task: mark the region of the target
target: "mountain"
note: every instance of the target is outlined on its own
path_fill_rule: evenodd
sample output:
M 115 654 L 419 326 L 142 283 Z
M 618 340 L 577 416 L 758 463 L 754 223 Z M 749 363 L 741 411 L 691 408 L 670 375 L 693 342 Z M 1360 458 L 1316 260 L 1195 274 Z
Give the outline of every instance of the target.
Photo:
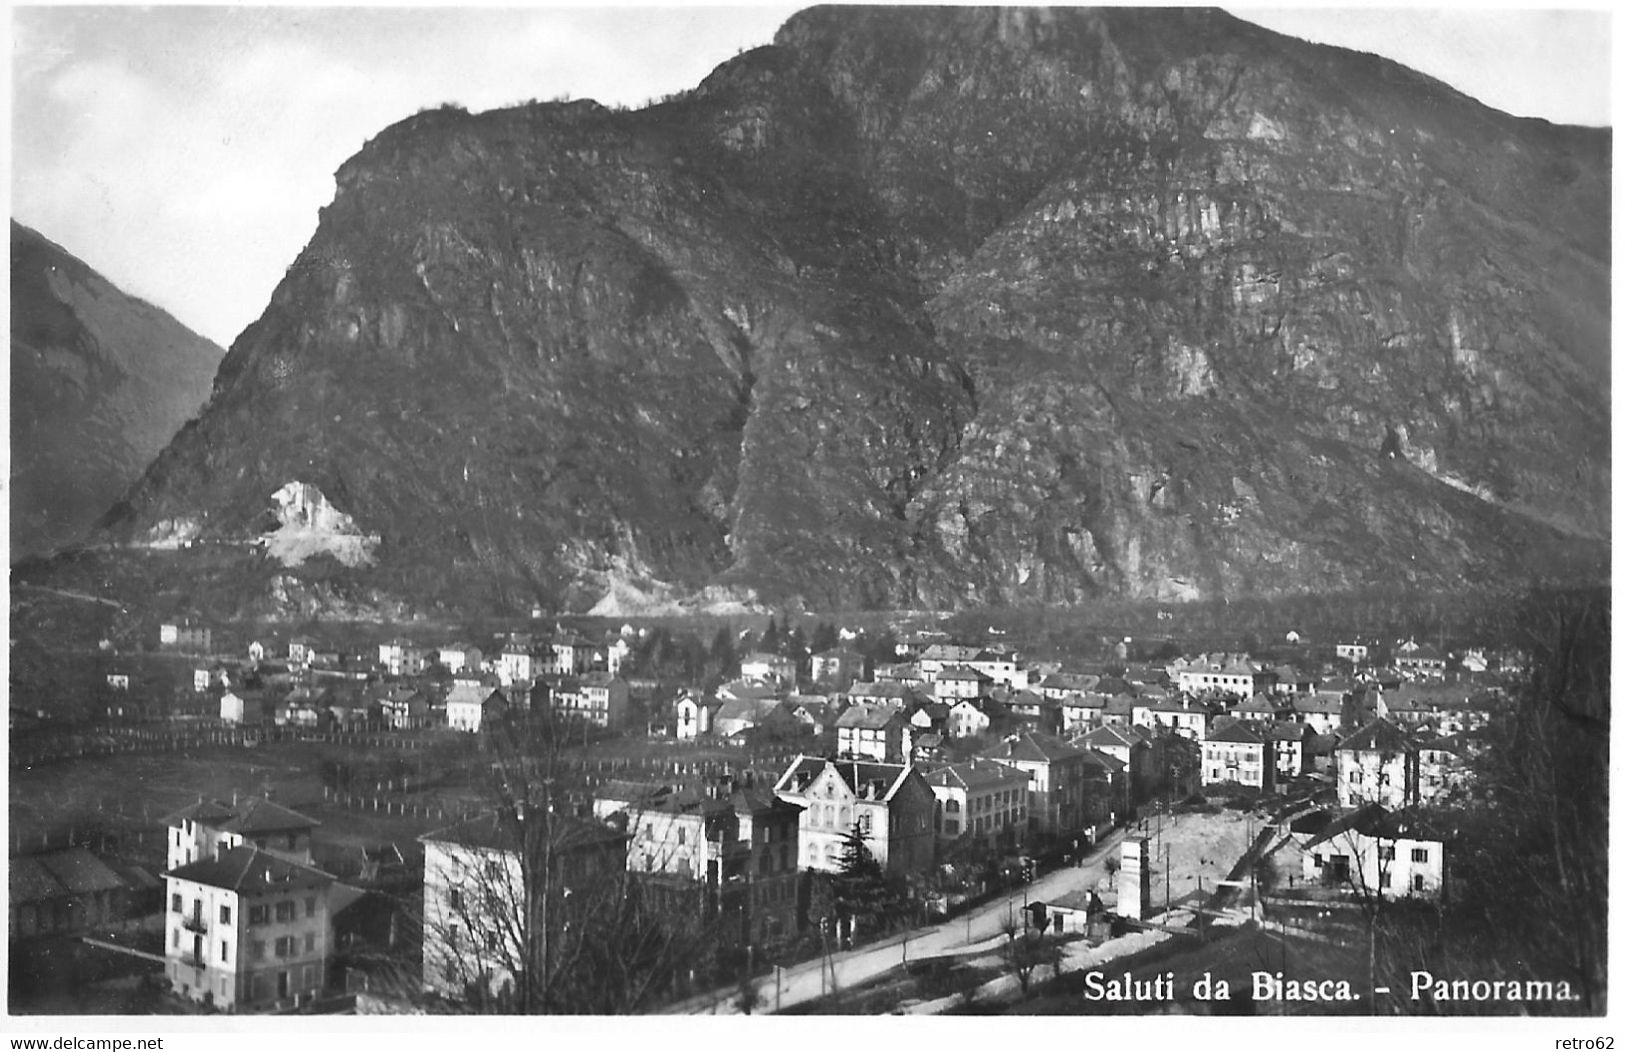
M 78 539 L 132 485 L 178 430 L 203 404 L 224 351 L 154 307 L 119 290 L 91 268 L 31 228 L 11 222 L 11 559 L 45 553 Z
M 240 603 L 307 613 L 384 602 L 631 612 L 687 599 L 706 604 L 803 602 L 818 609 L 1074 603 L 1101 596 L 1185 598 L 1596 577 L 1606 572 L 1610 536 L 1609 369 L 1611 132 L 1511 118 L 1385 59 L 1291 40 L 1208 9 L 863 8 L 814 8 L 792 17 L 769 45 L 729 60 L 693 90 L 634 112 L 577 100 L 474 114 L 444 106 L 386 128 L 338 170 L 336 196 L 264 312 L 225 356 L 208 409 L 176 438 L 105 525 L 119 544 L 238 552 Z

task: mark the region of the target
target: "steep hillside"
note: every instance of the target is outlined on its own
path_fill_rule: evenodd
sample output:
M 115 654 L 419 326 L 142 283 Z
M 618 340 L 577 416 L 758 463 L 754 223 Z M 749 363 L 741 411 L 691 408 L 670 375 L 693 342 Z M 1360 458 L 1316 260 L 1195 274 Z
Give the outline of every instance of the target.
M 280 529 L 302 529 L 299 554 L 244 554 L 272 608 L 399 597 L 418 604 L 621 609 L 683 597 L 844 607 L 1076 602 L 1095 595 L 1182 597 L 1278 593 L 1371 584 L 1594 576 L 1605 571 L 1609 536 L 1609 133 L 1510 118 L 1385 60 L 1289 40 L 1210 10 L 817 8 L 791 18 L 771 45 L 731 60 L 690 93 L 635 113 L 577 101 L 493 112 L 429 111 L 383 131 L 337 173 L 338 194 L 262 317 L 231 348 L 207 411 L 178 437 L 109 522 L 109 537 L 139 546 L 185 538 L 239 545 Z M 277 493 L 299 482 L 298 526 Z
M 224 352 L 162 311 L 121 292 L 86 265 L 34 231 L 11 222 L 11 560 L 50 551 L 77 539 L 135 482 L 184 421 L 196 413 L 207 398 L 212 378 Z

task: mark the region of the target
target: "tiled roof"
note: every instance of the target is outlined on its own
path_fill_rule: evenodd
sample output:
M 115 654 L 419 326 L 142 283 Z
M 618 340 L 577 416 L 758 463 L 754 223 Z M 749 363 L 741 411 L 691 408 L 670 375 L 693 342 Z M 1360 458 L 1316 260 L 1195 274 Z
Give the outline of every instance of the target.
M 1349 735 L 1339 746 L 1338 751 L 1408 751 L 1415 748 L 1414 740 L 1402 729 L 1382 719 L 1376 719 Z
M 715 720 L 742 720 L 754 723 L 765 718 L 777 710 L 781 704 L 781 700 L 770 695 L 765 697 L 750 697 L 726 699 L 716 713 Z
M 915 697 L 916 693 L 907 684 L 891 681 L 879 681 L 870 683 L 853 683 L 847 694 L 853 698 L 870 697 L 905 699 Z
M 833 766 L 838 774 L 856 796 L 864 796 L 863 786 L 877 783 L 881 788 L 876 798 L 889 798 L 903 782 L 911 768 L 907 765 L 860 761 L 831 761 L 816 757 L 800 756 L 777 782 L 776 791 L 783 793 L 798 793 L 803 790 L 796 788 L 796 775 L 805 775 L 809 783 L 828 766 Z
M 1095 749 L 1090 749 L 1085 752 L 1084 762 L 1085 766 L 1092 766 L 1104 769 L 1109 773 L 1115 773 L 1120 772 L 1127 768 L 1128 764 L 1119 758 Z
M 244 846 L 224 851 L 216 858 L 197 861 L 167 872 L 164 876 L 191 881 L 213 887 L 250 894 L 326 886 L 334 880 L 332 876 L 313 867 L 294 862 L 251 846 Z
M 236 813 L 230 806 L 217 801 L 200 799 L 196 803 L 188 805 L 173 813 L 160 820 L 167 827 L 181 827 L 185 821 L 191 821 L 206 825 L 214 825 L 233 817 Z
M 1288 721 L 1275 723 L 1269 729 L 1268 734 L 1269 740 L 1302 741 L 1306 736 L 1308 729 L 1304 724 Z
M 1445 838 L 1425 821 L 1406 811 L 1390 812 L 1374 802 L 1335 817 L 1305 844 L 1306 849 L 1328 841 L 1352 829 L 1365 836 L 1392 839 L 1425 840 L 1442 842 Z
M 978 762 L 974 760 L 937 768 L 924 778 L 932 786 L 954 787 L 972 789 L 1009 783 L 1029 784 L 1031 778 L 1030 774 L 997 762 Z
M 1217 742 L 1247 744 L 1262 744 L 1264 740 L 1259 733 L 1242 721 L 1236 720 L 1220 726 L 1213 730 L 1207 735 L 1206 740 L 1210 742 Z
M 236 816 L 217 826 L 224 831 L 249 835 L 253 834 L 294 830 L 309 829 L 319 825 L 318 821 L 275 803 L 263 797 L 256 797 L 248 800 L 238 808 Z
M 1074 758 L 1083 755 L 1087 750 L 1069 744 L 1049 735 L 1037 732 L 1024 732 L 1009 740 L 1003 741 L 980 754 L 989 759 L 1047 763 Z
M 84 847 L 74 847 L 42 855 L 13 857 L 10 861 L 9 890 L 12 904 L 115 890 L 126 886 L 124 881 L 109 867 Z
M 1073 739 L 1074 744 L 1088 748 L 1097 749 L 1108 747 L 1132 747 L 1136 742 L 1123 729 L 1112 726 L 1103 726 Z
M 1039 685 L 1041 689 L 1057 689 L 1069 692 L 1080 692 L 1094 690 L 1100 682 L 1100 676 L 1072 673 L 1056 673 L 1044 678 Z

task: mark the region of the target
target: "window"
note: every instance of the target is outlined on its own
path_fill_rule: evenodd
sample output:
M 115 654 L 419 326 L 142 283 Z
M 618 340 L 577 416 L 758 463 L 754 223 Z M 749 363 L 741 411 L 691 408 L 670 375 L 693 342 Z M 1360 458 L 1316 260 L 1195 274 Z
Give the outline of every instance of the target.
M 957 814 L 960 810 L 960 805 L 957 799 L 950 798 L 946 803 L 945 808 L 946 813 Z
M 232 910 L 230 905 L 221 905 L 219 908 L 219 923 L 229 925 L 232 921 Z
M 180 931 L 177 927 L 172 933 L 172 946 L 178 948 L 180 943 Z
M 222 941 L 220 944 L 220 952 L 219 956 L 221 963 L 229 963 L 230 959 L 229 952 L 230 950 L 228 941 Z
M 501 866 L 499 860 L 495 859 L 487 859 L 485 863 L 485 873 L 488 878 L 496 879 L 500 877 L 501 873 Z
M 315 896 L 309 896 L 305 898 L 305 915 L 307 918 L 314 917 L 316 912 L 316 900 Z
M 253 960 L 263 960 L 266 952 L 266 943 L 262 940 L 254 940 L 251 945 L 252 949 L 251 956 Z
M 1427 863 L 1429 860 L 1429 851 L 1425 848 L 1413 848 L 1411 852 L 1411 861 L 1419 863 Z
M 448 927 L 447 934 L 447 943 L 450 948 L 454 950 L 458 947 L 459 929 L 457 924 L 453 924 Z
M 1314 868 L 1319 869 L 1324 868 L 1324 863 L 1325 861 L 1323 857 L 1317 854 L 1313 856 L 1313 862 Z
M 270 922 L 270 907 L 266 904 L 261 904 L 257 905 L 252 905 L 249 910 L 249 922 L 251 926 L 256 925 L 264 925 Z
M 1395 849 L 1393 845 L 1378 845 L 1377 854 L 1378 861 L 1392 861 L 1395 856 Z
M 486 934 L 486 949 L 491 952 L 498 952 L 501 948 L 501 944 L 500 935 L 493 931 Z
M 1392 882 L 1392 874 L 1388 872 L 1382 872 L 1380 875 L 1380 886 L 1384 888 L 1390 887 Z
M 1420 874 L 1414 874 L 1412 886 L 1414 891 L 1424 891 L 1426 887 L 1424 875 Z
M 175 892 L 171 897 L 171 911 L 177 913 L 183 913 L 183 903 L 181 894 Z
M 957 819 L 950 819 L 944 821 L 944 833 L 951 836 L 957 836 L 959 832 L 959 823 Z
M 275 956 L 280 958 L 292 955 L 295 951 L 295 941 L 293 936 L 283 936 L 276 939 L 274 948 Z
M 463 908 L 463 899 L 461 890 L 457 888 L 449 888 L 447 894 L 447 903 L 449 908 L 454 910 Z
M 295 903 L 291 900 L 275 903 L 275 917 L 278 922 L 287 922 L 295 919 Z
M 314 952 L 315 948 L 315 933 L 306 933 L 304 939 L 304 949 L 306 953 Z

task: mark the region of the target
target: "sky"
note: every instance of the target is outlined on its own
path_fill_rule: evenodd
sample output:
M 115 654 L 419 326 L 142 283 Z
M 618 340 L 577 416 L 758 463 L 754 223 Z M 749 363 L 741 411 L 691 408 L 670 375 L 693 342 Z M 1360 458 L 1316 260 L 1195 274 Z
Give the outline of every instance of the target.
M 715 66 L 743 49 L 763 44 L 798 5 L 749 7 L 625 6 L 492 8 L 298 7 L 12 7 L 12 215 L 84 260 L 120 287 L 169 311 L 185 324 L 225 347 L 262 312 L 282 274 L 314 232 L 318 210 L 334 197 L 333 172 L 373 134 L 420 109 L 452 100 L 474 111 L 561 96 L 630 105 L 696 85 Z M 1611 125 L 1609 72 L 1614 26 L 1605 10 L 1316 8 L 1231 10 L 1280 32 L 1388 55 L 1507 112 L 1571 123 Z

